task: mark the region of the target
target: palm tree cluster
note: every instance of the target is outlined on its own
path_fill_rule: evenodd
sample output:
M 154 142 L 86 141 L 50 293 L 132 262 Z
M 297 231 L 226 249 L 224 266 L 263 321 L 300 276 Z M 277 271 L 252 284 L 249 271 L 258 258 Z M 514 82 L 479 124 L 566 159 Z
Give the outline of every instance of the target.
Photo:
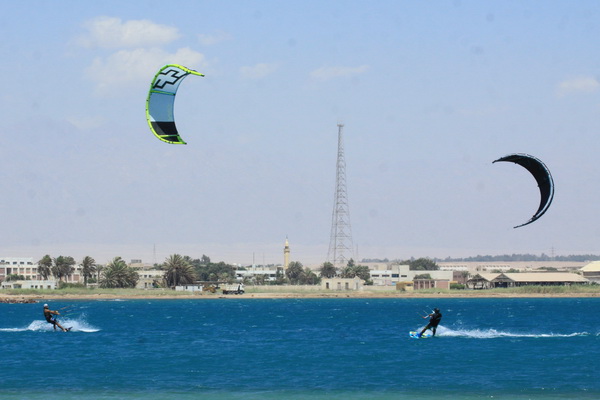
M 370 281 L 370 272 L 368 266 L 354 265 L 347 265 L 342 271 L 340 275 L 343 278 L 351 278 L 358 277 L 366 281 Z
M 321 265 L 321 266 L 319 270 L 319 276 L 323 278 L 333 278 L 337 276 L 338 275 L 338 271 L 336 267 L 330 262 L 326 262 Z
M 319 272 L 319 276 L 322 278 L 333 278 L 337 276 L 344 278 L 351 278 L 358 277 L 366 281 L 366 282 L 370 282 L 371 278 L 368 266 L 356 265 L 353 259 L 350 259 L 345 267 L 339 271 L 331 262 L 326 262 L 320 267 Z
M 56 277 L 61 281 L 73 273 L 75 269 L 74 266 L 76 262 L 73 257 L 67 256 L 59 256 L 54 259 L 54 264 L 51 268 L 52 275 Z
M 61 281 L 71 275 L 75 270 L 76 261 L 71 256 L 59 256 L 53 259 L 50 255 L 46 255 L 38 261 L 38 273 L 43 280 L 47 280 L 50 276 L 57 278 Z M 83 260 L 85 265 L 87 263 L 89 271 L 93 271 L 95 262 L 91 257 L 87 257 Z
M 139 274 L 134 269 L 127 265 L 125 261 L 120 257 L 115 257 L 106 267 L 102 272 L 99 284 L 103 288 L 131 288 L 135 287 L 139 278 Z

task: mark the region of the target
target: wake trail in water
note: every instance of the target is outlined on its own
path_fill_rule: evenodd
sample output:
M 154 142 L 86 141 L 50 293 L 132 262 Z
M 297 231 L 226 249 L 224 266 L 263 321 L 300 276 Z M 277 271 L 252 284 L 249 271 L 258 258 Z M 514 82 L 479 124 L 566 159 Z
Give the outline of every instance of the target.
M 478 339 L 510 338 L 564 338 L 584 336 L 588 336 L 591 334 L 587 332 L 576 332 L 563 334 L 561 333 L 533 333 L 509 331 L 503 331 L 490 328 L 491 329 L 458 329 L 454 330 L 449 328 L 441 327 L 438 330 L 438 335 L 445 337 L 460 337 Z
M 83 315 L 75 319 L 66 317 L 58 319 L 61 325 L 66 328 L 71 328 L 70 332 L 78 332 L 91 333 L 100 331 L 100 329 L 95 327 L 87 322 Z M 0 328 L 0 332 L 25 332 L 29 331 L 40 332 L 50 332 L 54 331 L 53 326 L 44 320 L 35 320 L 25 327 L 7 328 Z M 57 327 L 57 332 L 62 332 Z

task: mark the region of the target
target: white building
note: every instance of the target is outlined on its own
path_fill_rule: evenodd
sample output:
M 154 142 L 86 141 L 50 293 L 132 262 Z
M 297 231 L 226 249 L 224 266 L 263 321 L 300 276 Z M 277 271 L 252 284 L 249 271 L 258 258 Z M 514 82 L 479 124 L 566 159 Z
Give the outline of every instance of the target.
M 139 279 L 136 285 L 136 289 L 148 289 L 155 288 L 159 285 L 161 285 L 164 277 L 165 271 L 161 270 L 139 270 L 135 272 L 138 272 Z
M 202 292 L 203 290 L 203 285 L 199 283 L 196 283 L 192 284 L 186 284 L 178 286 L 175 286 L 175 291 L 185 291 L 194 293 L 195 292 Z
M 253 266 L 244 267 L 244 269 L 238 269 L 235 271 L 237 280 L 241 282 L 247 279 L 252 279 L 256 278 L 261 280 L 264 282 L 276 281 L 278 269 L 282 274 L 284 269 L 280 266 L 259 266 L 251 265 Z
M 429 274 L 433 280 L 444 280 L 453 281 L 453 271 L 450 270 L 446 271 L 440 270 L 434 271 L 410 270 L 409 265 L 403 265 L 391 263 L 383 265 L 381 263 L 377 263 L 377 269 L 370 269 L 370 275 L 374 286 L 395 286 L 396 283 L 413 281 L 416 275 L 420 275 Z
M 29 257 L 2 257 L 0 260 L 0 280 L 5 280 L 8 275 L 21 275 L 25 277 L 25 279 L 39 279 L 37 271 L 37 264 L 34 263 L 33 258 Z
M 4 281 L 0 284 L 0 288 L 5 289 L 48 289 L 53 290 L 57 288 L 57 280 L 16 280 L 14 281 Z

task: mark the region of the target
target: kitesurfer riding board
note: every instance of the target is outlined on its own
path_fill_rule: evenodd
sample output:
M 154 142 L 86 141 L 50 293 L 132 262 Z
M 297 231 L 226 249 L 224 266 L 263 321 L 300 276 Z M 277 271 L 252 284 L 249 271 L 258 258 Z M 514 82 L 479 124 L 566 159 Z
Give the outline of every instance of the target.
M 60 325 L 60 323 L 56 320 L 56 316 L 60 315 L 60 312 L 55 310 L 50 310 L 48 304 L 44 304 L 43 309 L 44 316 L 47 322 L 53 325 L 55 331 L 57 326 L 64 332 L 70 331 L 72 328 L 67 329 Z
M 442 318 L 442 314 L 438 308 L 434 308 L 433 312 L 423 317 L 424 319 L 429 318 L 429 322 L 418 335 L 420 337 L 425 334 L 426 330 L 431 330 L 432 332 L 431 337 L 435 336 L 437 328 Z

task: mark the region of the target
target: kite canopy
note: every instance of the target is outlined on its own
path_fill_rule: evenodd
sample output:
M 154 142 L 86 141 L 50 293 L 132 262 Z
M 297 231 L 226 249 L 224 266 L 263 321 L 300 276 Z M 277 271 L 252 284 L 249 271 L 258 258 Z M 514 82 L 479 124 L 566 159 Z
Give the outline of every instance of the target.
M 492 162 L 507 161 L 515 163 L 527 169 L 533 176 L 536 180 L 540 191 L 540 204 L 538 209 L 528 222 L 514 227 L 515 228 L 521 227 L 529 224 L 535 221 L 543 215 L 548 209 L 553 200 L 554 192 L 554 183 L 550 172 L 544 163 L 535 157 L 527 154 L 509 154 Z
M 174 104 L 176 93 L 180 84 L 186 76 L 191 75 L 205 76 L 203 74 L 180 65 L 170 64 L 162 67 L 154 77 L 152 81 L 146 102 L 146 117 L 150 128 L 156 137 L 165 142 L 173 144 L 186 144 L 179 135 L 174 120 Z

